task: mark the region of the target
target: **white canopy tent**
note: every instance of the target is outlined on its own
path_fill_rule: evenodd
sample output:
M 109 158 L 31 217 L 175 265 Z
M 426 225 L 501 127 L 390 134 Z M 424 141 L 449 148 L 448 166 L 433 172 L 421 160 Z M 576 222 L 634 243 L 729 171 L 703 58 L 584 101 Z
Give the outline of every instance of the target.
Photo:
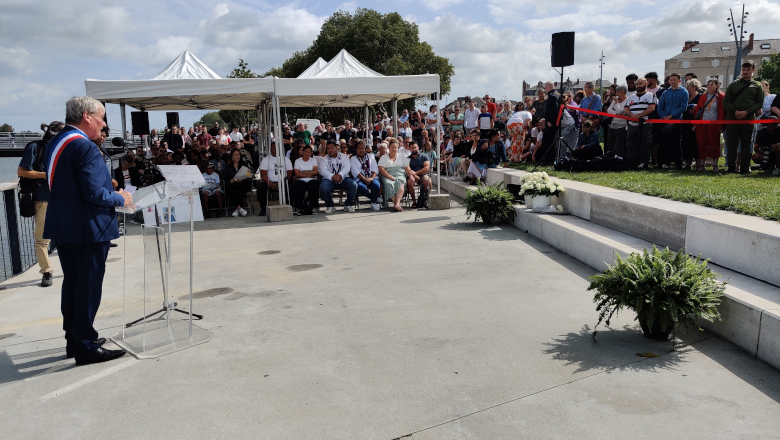
M 397 119 L 397 100 L 436 94 L 438 107 L 440 92 L 439 76 L 435 74 L 396 76 L 384 76 L 366 67 L 344 49 L 326 65 L 321 57 L 297 78 L 221 78 L 186 49 L 152 80 L 85 80 L 86 94 L 105 103 L 120 104 L 123 134 L 127 131 L 124 108 L 127 104 L 142 111 L 155 110 L 257 110 L 261 129 L 262 151 L 268 151 L 270 135 L 270 120 L 274 121 L 275 139 L 282 139 L 280 107 L 364 107 L 367 130 L 366 137 L 370 141 L 370 125 L 368 119 L 368 106 L 391 101 L 393 110 L 394 132 L 398 134 Z M 437 120 L 437 149 L 441 142 L 441 121 Z M 280 202 L 285 204 L 286 198 L 282 184 Z M 279 161 L 282 175 L 284 175 L 284 161 Z M 285 154 L 281 148 L 279 154 Z
M 363 107 L 366 126 L 366 139 L 371 143 L 368 106 L 390 101 L 392 105 L 394 133 L 398 133 L 397 100 L 402 99 L 415 98 L 436 93 L 437 107 L 439 107 L 440 87 L 440 79 L 437 74 L 394 76 L 384 76 L 365 66 L 344 49 L 323 67 L 307 78 L 276 78 L 274 84 L 276 107 Z M 436 149 L 442 143 L 441 118 L 437 118 L 437 136 Z M 314 71 L 320 60 L 311 65 L 306 71 Z M 276 136 L 281 136 L 281 132 L 278 128 Z
M 325 61 L 320 56 L 315 63 L 314 63 L 296 78 L 308 78 L 312 77 L 318 73 L 328 63 Z

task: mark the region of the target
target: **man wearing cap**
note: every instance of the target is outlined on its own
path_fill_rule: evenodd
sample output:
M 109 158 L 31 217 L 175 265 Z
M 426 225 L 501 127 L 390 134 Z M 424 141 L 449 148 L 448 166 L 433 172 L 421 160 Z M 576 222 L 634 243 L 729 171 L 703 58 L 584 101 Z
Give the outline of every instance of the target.
M 268 198 L 268 190 L 279 191 L 279 180 L 280 170 L 277 169 L 277 152 L 275 142 L 271 142 L 270 151 L 270 156 L 264 157 L 259 166 L 260 175 L 262 180 L 257 183 L 257 196 L 260 208 L 259 216 L 265 216 Z M 288 180 L 292 178 L 293 170 L 293 165 L 289 158 L 285 157 L 285 173 Z
M 222 198 L 223 192 L 220 186 L 220 180 L 219 175 L 215 171 L 215 163 L 209 163 L 205 173 L 203 173 L 203 177 L 207 184 L 200 189 L 202 202 L 202 208 L 204 213 L 204 217 L 210 216 L 208 204 L 210 194 L 211 195 L 215 195 L 219 209 L 217 211 L 215 216 L 220 217 L 223 207 Z

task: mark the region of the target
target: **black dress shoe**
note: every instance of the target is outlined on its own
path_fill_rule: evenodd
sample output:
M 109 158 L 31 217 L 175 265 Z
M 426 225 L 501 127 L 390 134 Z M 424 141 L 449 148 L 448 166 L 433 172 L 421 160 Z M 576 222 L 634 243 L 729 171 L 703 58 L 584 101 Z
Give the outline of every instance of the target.
M 109 361 L 124 356 L 126 352 L 125 350 L 110 350 L 100 347 L 97 350 L 89 351 L 76 355 L 76 365 L 85 365 Z
M 73 351 L 73 350 L 68 347 L 66 347 L 66 356 L 68 359 L 76 357 Z M 92 342 L 100 347 L 106 342 L 106 338 L 99 338 L 97 339 Z
M 113 248 L 118 247 L 118 244 L 114 243 L 110 243 L 110 247 Z
M 53 274 L 50 272 L 48 272 L 43 275 L 41 283 L 42 288 L 43 287 L 48 287 L 53 285 Z

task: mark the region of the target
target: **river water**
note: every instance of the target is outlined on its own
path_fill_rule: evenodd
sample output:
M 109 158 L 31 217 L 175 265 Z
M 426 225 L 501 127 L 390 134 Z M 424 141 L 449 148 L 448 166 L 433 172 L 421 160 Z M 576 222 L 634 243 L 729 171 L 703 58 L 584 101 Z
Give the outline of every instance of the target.
M 17 178 L 17 169 L 22 157 L 0 157 L 0 183 L 8 182 L 13 180 Z

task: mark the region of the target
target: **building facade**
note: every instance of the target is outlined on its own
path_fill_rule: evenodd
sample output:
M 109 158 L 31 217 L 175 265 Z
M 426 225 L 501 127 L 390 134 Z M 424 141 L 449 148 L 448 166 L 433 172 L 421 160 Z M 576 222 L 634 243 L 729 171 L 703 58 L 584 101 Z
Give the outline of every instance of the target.
M 723 89 L 732 81 L 736 62 L 736 42 L 724 42 L 702 43 L 697 41 L 686 41 L 681 53 L 665 61 L 665 76 L 676 72 L 683 76 L 693 72 L 702 83 L 706 83 L 709 79 L 714 78 L 720 82 Z M 753 60 L 759 69 L 761 64 L 768 61 L 772 55 L 780 52 L 780 39 L 754 40 L 754 35 L 750 34 L 748 41 L 743 43 L 742 60 Z
M 563 85 L 564 89 L 564 93 L 567 92 L 575 93 L 583 89 L 585 84 L 588 82 L 592 82 L 598 91 L 599 84 L 598 79 L 594 80 L 581 80 L 578 78 L 574 81 L 568 78 Z M 544 90 L 544 83 L 540 81 L 532 87 L 530 83 L 523 82 L 523 96 L 536 96 L 537 90 Z M 602 85 L 605 90 L 607 89 L 617 82 L 616 78 L 611 81 L 605 78 L 602 81 Z M 556 90 L 560 90 L 560 83 L 556 81 L 554 84 Z

